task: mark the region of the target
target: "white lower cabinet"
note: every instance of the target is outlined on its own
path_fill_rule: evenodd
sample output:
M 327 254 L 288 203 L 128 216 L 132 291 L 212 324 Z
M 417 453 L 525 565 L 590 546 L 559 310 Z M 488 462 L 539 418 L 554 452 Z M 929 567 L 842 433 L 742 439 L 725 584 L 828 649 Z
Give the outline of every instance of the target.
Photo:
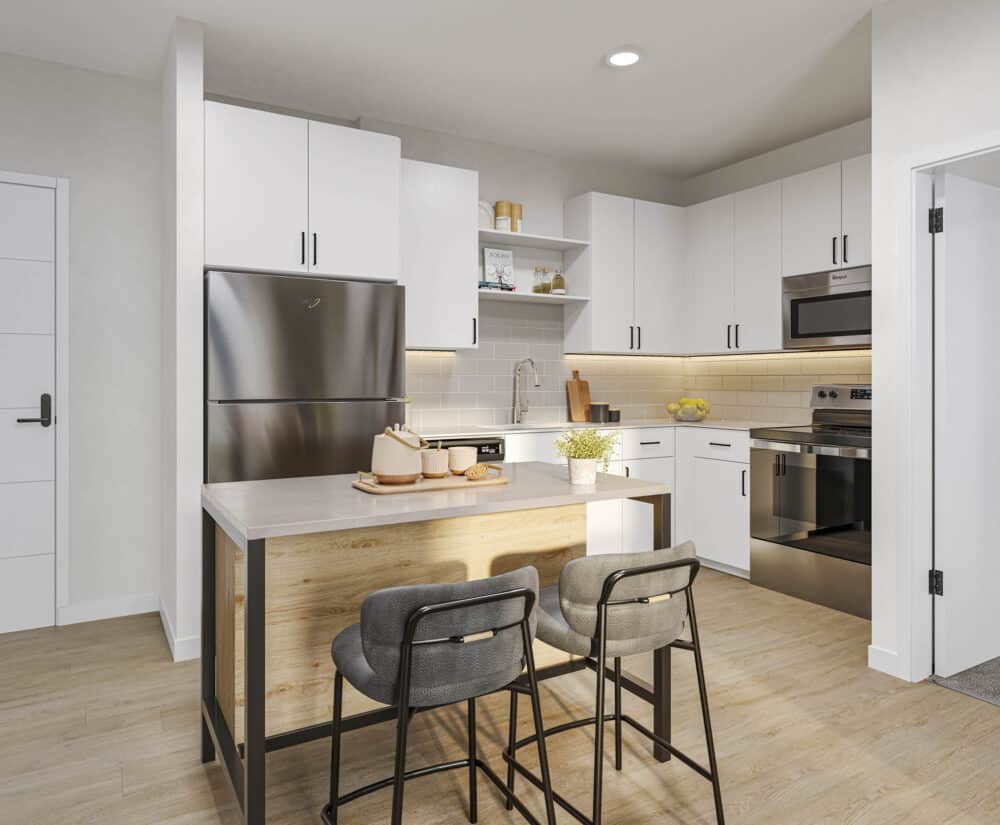
M 622 501 L 622 551 L 627 552 L 645 552 L 653 549 L 653 509 L 650 505 L 633 501 Z M 665 483 L 673 486 L 675 482 L 674 457 L 636 459 L 624 462 L 625 475 L 632 478 Z M 674 521 L 675 496 L 671 494 L 671 525 Z M 668 545 L 673 543 L 672 534 L 668 539 Z
M 677 515 L 674 533 L 676 542 L 694 540 L 698 557 L 710 565 L 716 565 L 729 572 L 749 574 L 749 445 L 746 432 L 727 430 L 711 430 L 700 428 L 678 428 L 675 508 Z

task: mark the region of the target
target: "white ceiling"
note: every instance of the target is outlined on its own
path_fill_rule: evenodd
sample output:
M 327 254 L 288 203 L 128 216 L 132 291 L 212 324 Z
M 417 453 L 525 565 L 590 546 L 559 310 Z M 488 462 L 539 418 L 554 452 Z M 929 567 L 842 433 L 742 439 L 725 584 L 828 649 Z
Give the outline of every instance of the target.
M 351 118 L 362 115 L 572 157 L 633 165 L 680 177 L 700 173 L 863 118 L 870 113 L 870 28 L 867 14 L 876 0 L 491 0 L 75 0 L 0 0 L 0 51 L 149 79 L 158 77 L 172 20 L 179 15 L 203 22 L 206 28 L 206 84 L 211 92 L 299 110 Z M 644 58 L 635 68 L 613 71 L 602 64 L 603 53 L 621 44 L 637 45 Z

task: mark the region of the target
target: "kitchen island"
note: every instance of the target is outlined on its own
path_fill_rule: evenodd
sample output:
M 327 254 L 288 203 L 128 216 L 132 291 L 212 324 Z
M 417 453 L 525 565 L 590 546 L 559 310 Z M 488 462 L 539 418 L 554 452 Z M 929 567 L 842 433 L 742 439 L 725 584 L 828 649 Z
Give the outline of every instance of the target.
M 601 474 L 593 487 L 571 487 L 566 467 L 532 462 L 504 465 L 507 486 L 373 496 L 353 488 L 354 475 L 208 484 L 203 487 L 202 686 L 202 757 L 205 763 L 219 756 L 241 805 L 246 823 L 264 823 L 266 752 L 328 736 L 332 717 L 332 639 L 344 628 L 357 622 L 364 597 L 378 589 L 391 586 L 477 579 L 534 564 L 543 586 L 557 583 L 563 564 L 586 552 L 586 503 L 619 499 L 639 500 L 653 506 L 653 546 L 663 547 L 670 532 L 670 487 L 664 484 Z M 655 732 L 669 739 L 669 650 L 656 651 L 652 687 L 627 678 L 623 685 L 653 703 Z M 345 731 L 396 718 L 394 709 L 375 705 L 350 688 L 344 692 Z M 587 660 L 572 660 L 537 640 L 534 645 L 540 678 L 588 666 Z

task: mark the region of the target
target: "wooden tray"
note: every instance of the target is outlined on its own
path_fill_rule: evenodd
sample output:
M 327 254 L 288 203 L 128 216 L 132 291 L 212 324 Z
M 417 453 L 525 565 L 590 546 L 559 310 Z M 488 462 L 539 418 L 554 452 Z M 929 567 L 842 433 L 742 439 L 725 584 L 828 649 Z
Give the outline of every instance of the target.
M 380 484 L 371 473 L 359 472 L 359 478 L 351 484 L 354 488 L 370 494 L 379 495 L 387 495 L 447 490 L 464 488 L 473 489 L 504 485 L 508 484 L 508 479 L 501 474 L 497 475 L 490 475 L 485 479 L 477 481 L 471 481 L 465 476 L 448 475 L 442 478 L 423 478 L 414 483 L 406 484 Z M 495 465 L 489 465 L 493 471 L 501 470 Z

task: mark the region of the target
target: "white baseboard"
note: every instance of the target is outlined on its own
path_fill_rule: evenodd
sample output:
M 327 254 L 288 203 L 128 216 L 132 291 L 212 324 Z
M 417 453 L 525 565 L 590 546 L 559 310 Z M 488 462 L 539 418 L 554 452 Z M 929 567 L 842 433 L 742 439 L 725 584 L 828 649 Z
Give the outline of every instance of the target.
M 869 668 L 879 671 L 898 678 L 905 679 L 909 681 L 905 675 L 899 672 L 900 665 L 899 661 L 899 657 L 897 653 L 874 645 L 869 645 L 868 650 L 868 664 Z
M 703 567 L 747 580 L 749 580 L 749 572 L 736 567 L 705 559 L 699 557 L 699 561 Z
M 56 625 L 66 625 L 108 619 L 137 614 L 155 612 L 158 608 L 158 599 L 156 594 L 142 594 L 140 595 L 123 597 L 70 604 L 58 607 L 56 613 Z
M 193 636 L 178 638 L 175 632 L 161 600 L 159 606 L 159 614 L 166 639 L 174 662 L 188 661 L 200 658 L 200 636 Z

